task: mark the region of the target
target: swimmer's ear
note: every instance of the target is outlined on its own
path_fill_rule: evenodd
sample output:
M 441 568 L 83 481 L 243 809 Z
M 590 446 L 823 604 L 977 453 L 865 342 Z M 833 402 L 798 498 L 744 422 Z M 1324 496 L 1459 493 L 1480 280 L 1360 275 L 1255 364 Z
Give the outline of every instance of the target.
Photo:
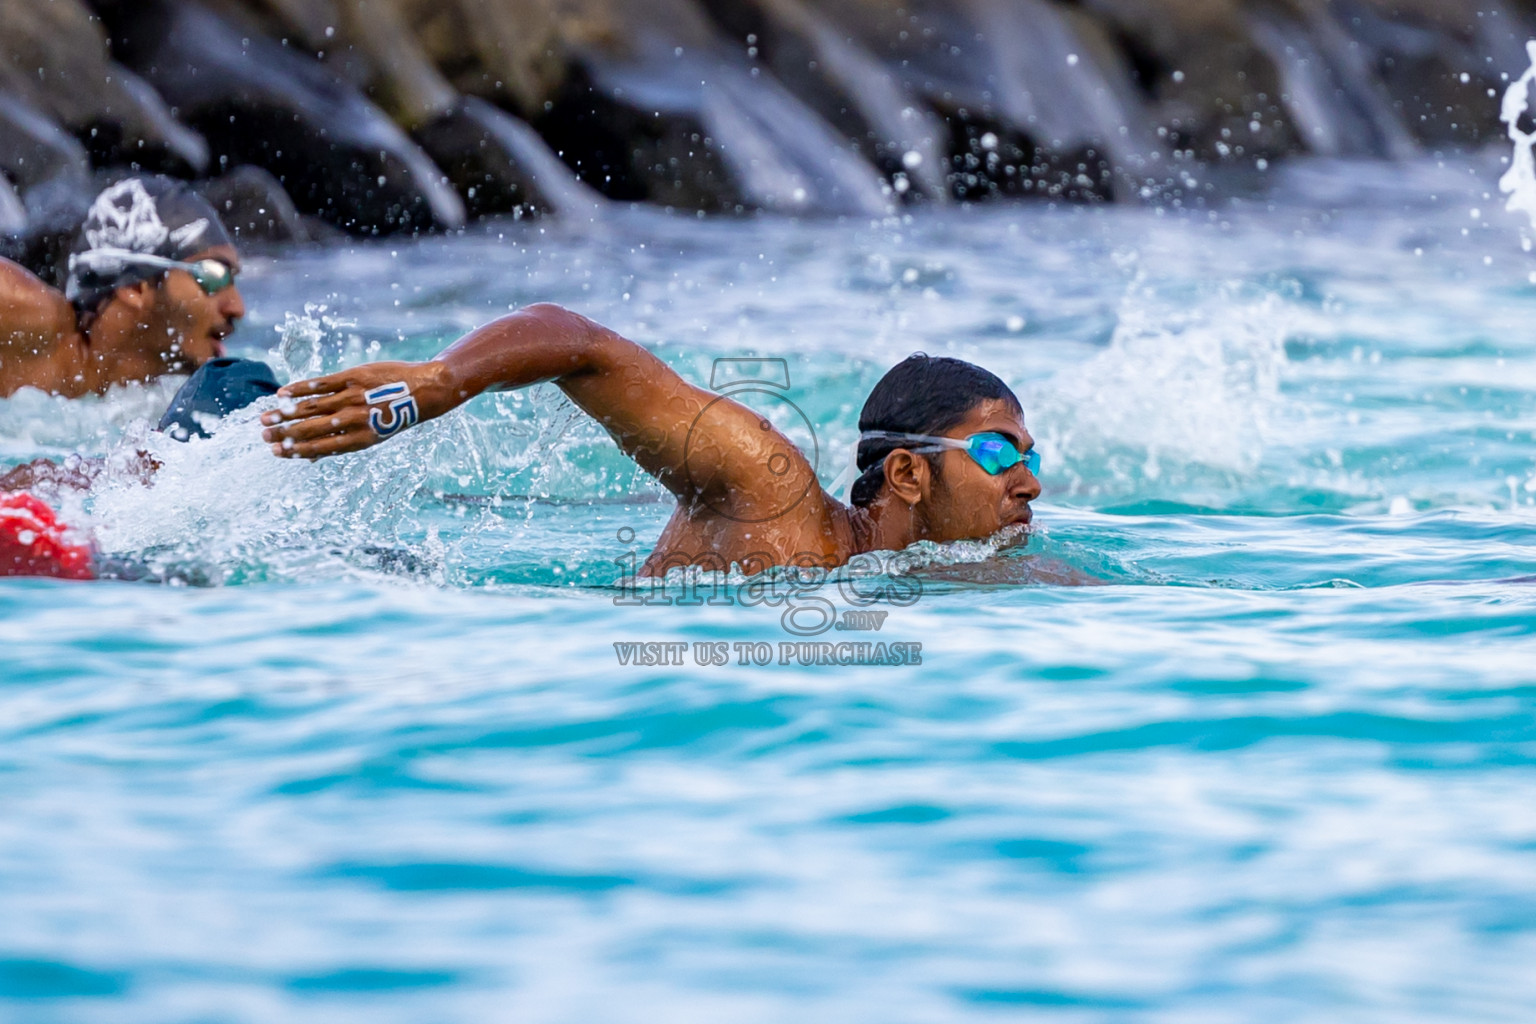
M 904 449 L 898 449 L 886 456 L 884 463 L 885 484 L 900 501 L 909 505 L 915 504 L 927 496 L 930 484 L 931 468 L 929 461 Z
M 121 286 L 113 293 L 116 299 L 123 302 L 135 311 L 141 312 L 150 308 L 158 287 L 153 281 L 140 281 Z

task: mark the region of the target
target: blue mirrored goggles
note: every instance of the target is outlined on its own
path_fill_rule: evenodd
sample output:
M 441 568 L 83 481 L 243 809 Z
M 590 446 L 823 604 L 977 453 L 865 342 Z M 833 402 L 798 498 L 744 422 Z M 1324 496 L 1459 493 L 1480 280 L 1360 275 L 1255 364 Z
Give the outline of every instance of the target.
M 997 432 L 978 433 L 963 439 L 927 435 L 868 430 L 861 435 L 861 440 L 886 440 L 917 443 L 918 447 L 908 448 L 915 454 L 954 449 L 965 450 L 980 467 L 990 475 L 996 475 L 1022 461 L 1031 474 L 1038 475 L 1040 468 L 1040 455 L 1034 448 L 1021 452 L 1009 438 Z

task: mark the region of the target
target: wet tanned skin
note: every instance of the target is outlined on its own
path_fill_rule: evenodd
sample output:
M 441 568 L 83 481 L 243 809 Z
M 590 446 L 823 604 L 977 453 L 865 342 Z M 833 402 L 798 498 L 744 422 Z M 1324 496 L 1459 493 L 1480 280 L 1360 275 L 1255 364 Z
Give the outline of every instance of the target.
M 224 341 L 233 331 L 238 320 L 245 316 L 245 306 L 237 285 L 232 285 L 210 296 L 185 271 L 170 271 L 166 275 L 148 319 L 173 341 L 155 352 L 168 368 L 165 372 L 190 372 L 210 360 L 225 355 Z M 185 262 L 213 259 L 220 260 L 239 272 L 241 265 L 237 252 L 231 246 L 219 246 L 201 252 Z
M 678 498 L 678 506 L 642 571 L 657 575 L 674 566 L 695 564 L 721 570 L 736 562 L 750 572 L 781 564 L 835 566 L 864 551 L 899 549 L 920 540 L 984 539 L 1008 525 L 1029 522 L 1029 503 L 1040 494 L 1040 484 L 1022 463 L 991 477 L 962 450 L 946 451 L 933 460 L 898 449 L 885 459 L 886 483 L 869 509 L 846 507 L 820 488 L 808 459 L 758 412 L 686 382 L 652 354 L 587 319 L 552 305 L 535 305 L 470 333 L 429 362 L 369 364 L 283 388 L 280 394 L 298 401 L 263 416 L 264 436 L 277 456 L 314 459 L 368 448 L 382 440 L 369 425 L 365 391 L 402 380 L 409 386 L 423 421 L 440 416 L 483 391 L 553 382 L 608 431 L 618 445 Z M 947 435 L 959 438 L 993 430 L 1015 439 L 1023 450 L 1033 444 L 1018 412 L 1002 401 L 984 400 Z
M 148 381 L 166 374 L 188 372 L 223 353 L 223 342 L 246 311 L 238 287 L 232 285 L 209 297 L 186 271 L 170 270 L 158 281 L 145 281 L 119 288 L 82 332 L 74 311 L 63 295 L 13 264 L 0 260 L 0 398 L 28 385 L 66 398 L 104 392 L 115 384 Z M 217 246 L 199 253 L 186 262 L 212 258 L 239 269 L 239 256 L 232 246 Z
M 1030 523 L 1032 515 L 1030 503 L 1039 497 L 1042 486 L 1022 462 L 992 477 L 966 452 L 952 449 L 937 453 L 938 473 L 922 471 L 932 465 L 927 458 L 899 451 L 886 458 L 887 487 L 898 497 L 913 504 L 915 537 L 941 543 L 989 536 L 1008 526 Z M 979 402 L 959 424 L 943 432 L 943 436 L 964 439 L 976 433 L 995 432 L 1009 438 L 1022 453 L 1035 445 L 1024 423 L 1021 413 L 1004 400 L 988 399 Z

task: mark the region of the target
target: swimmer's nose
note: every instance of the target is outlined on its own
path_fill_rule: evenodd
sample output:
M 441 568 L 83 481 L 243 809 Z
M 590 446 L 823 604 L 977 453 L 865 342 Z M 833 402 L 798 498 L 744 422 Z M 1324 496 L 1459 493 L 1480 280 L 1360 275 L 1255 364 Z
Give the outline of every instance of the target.
M 1042 490 L 1042 486 L 1034 474 L 1020 466 L 1021 475 L 1010 484 L 1010 496 L 1018 501 L 1026 503 L 1031 502 L 1039 497 Z
M 246 312 L 242 297 L 237 287 L 232 286 L 219 293 L 220 302 L 219 310 L 226 320 L 233 322 L 243 317 Z

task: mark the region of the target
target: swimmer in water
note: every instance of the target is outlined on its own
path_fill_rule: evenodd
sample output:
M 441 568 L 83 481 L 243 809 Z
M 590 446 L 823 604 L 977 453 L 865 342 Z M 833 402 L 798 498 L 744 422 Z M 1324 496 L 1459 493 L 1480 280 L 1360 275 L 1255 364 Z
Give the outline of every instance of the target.
M 94 200 L 71 253 L 66 288 L 62 294 L 14 263 L 0 258 L 0 399 L 28 386 L 68 398 L 104 392 L 116 384 L 148 381 L 166 374 L 188 373 L 223 353 L 223 342 L 246 311 L 234 280 L 241 267 L 238 254 L 212 206 L 182 183 L 159 177 L 129 177 L 109 187 Z
M 88 532 L 61 521 L 53 509 L 66 491 L 89 491 L 109 473 L 107 460 L 76 455 L 59 463 L 41 458 L 0 475 L 0 576 L 49 576 L 68 579 L 145 578 L 150 573 L 132 563 L 101 560 Z M 204 363 L 178 391 L 156 428 L 177 442 L 209 437 L 223 418 L 279 390 L 271 368 L 258 361 L 220 357 Z M 115 466 L 148 487 L 161 465 L 143 450 Z
M 429 362 L 380 362 L 286 386 L 278 393 L 296 401 L 263 415 L 264 436 L 279 457 L 316 459 L 370 447 L 415 424 L 443 415 L 480 393 L 552 382 L 608 431 L 620 448 L 677 497 L 678 505 L 641 572 L 653 576 L 687 564 L 722 570 L 734 563 L 753 573 L 777 565 L 835 567 L 864 552 L 901 549 L 915 542 L 980 539 L 1030 523 L 1032 501 L 1039 496 L 1038 459 L 1017 398 L 1003 381 L 980 367 L 955 359 L 914 355 L 887 372 L 864 404 L 847 505 L 822 488 L 806 455 L 759 414 L 727 397 L 691 385 L 647 350 L 589 320 L 556 306 L 540 303 L 469 333 Z

